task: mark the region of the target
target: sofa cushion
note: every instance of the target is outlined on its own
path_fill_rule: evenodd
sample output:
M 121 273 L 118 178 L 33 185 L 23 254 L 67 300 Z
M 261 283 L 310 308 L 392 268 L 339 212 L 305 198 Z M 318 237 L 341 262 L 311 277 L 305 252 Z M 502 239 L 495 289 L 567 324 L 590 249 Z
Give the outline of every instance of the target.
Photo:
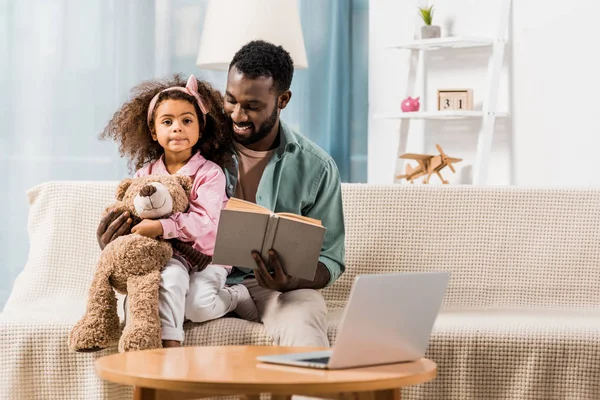
M 473 310 L 466 311 L 443 312 L 437 318 L 427 355 L 438 364 L 438 377 L 430 382 L 403 390 L 403 399 L 520 399 L 524 400 L 543 399 L 596 399 L 600 393 L 600 357 L 600 311 L 546 310 Z
M 600 191 L 596 188 L 560 188 L 482 187 L 447 185 L 383 185 L 345 184 L 342 188 L 346 237 L 346 272 L 330 287 L 322 292 L 331 307 L 344 305 L 356 275 L 375 273 L 450 271 L 451 277 L 444 303 L 445 309 L 458 308 L 591 308 L 600 307 Z
M 61 304 L 60 307 L 32 307 L 16 312 L 6 311 L 0 314 L 0 385 L 0 399 L 21 399 L 25 400 L 44 399 L 126 399 L 132 397 L 132 391 L 130 387 L 115 384 L 100 380 L 95 373 L 94 362 L 96 358 L 116 352 L 116 347 L 95 353 L 74 353 L 68 347 L 68 334 L 81 315 L 80 306 Z

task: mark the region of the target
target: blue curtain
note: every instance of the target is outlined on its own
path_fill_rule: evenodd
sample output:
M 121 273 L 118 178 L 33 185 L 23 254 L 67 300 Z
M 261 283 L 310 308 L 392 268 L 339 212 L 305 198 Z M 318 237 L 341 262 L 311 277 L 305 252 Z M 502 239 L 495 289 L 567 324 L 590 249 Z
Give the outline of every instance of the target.
M 319 0 L 300 0 L 300 15 L 309 65 L 309 69 L 296 71 L 292 85 L 293 96 L 289 106 L 283 113 L 283 117 L 290 123 L 328 152 L 336 160 L 343 182 L 366 182 L 367 178 L 368 72 L 368 0 L 356 0 L 327 1 Z
M 153 63 L 154 55 L 154 27 L 146 22 L 156 20 L 153 1 L 59 0 L 0 0 L 0 117 L 3 123 L 0 133 L 0 183 L 4 201 L 0 209 L 0 309 L 4 305 L 17 275 L 25 265 L 28 255 L 27 216 L 28 208 L 25 190 L 43 182 L 53 180 L 118 180 L 127 175 L 128 171 L 114 144 L 97 140 L 99 134 L 110 117 L 127 96 L 131 86 L 154 75 Z
M 178 72 L 186 75 L 192 73 L 211 82 L 217 89 L 224 90 L 226 75 L 220 72 L 198 71 L 195 61 L 207 0 L 0 0 L 0 117 L 3 123 L 0 133 L 0 186 L 5 194 L 0 213 L 0 310 L 8 296 L 15 277 L 26 263 L 28 250 L 26 189 L 48 180 L 120 180 L 129 173 L 114 144 L 98 141 L 98 135 L 115 110 L 127 99 L 130 88 L 142 80 Z M 294 98 L 282 116 L 332 155 L 337 163 L 344 181 L 366 182 L 368 19 L 367 0 L 300 0 L 299 4 L 310 69 L 296 72 L 293 84 Z
M 343 182 L 366 182 L 367 127 L 368 121 L 368 0 L 346 0 L 334 1 L 312 0 L 299 0 L 300 12 L 309 65 L 309 69 L 296 71 L 292 87 L 293 97 L 289 107 L 284 112 L 283 117 L 294 126 L 328 152 L 336 160 Z

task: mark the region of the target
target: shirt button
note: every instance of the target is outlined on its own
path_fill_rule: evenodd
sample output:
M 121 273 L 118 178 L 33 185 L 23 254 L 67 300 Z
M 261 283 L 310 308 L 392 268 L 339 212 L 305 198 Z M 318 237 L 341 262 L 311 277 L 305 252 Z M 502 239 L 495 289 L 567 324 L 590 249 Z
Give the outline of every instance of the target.
M 232 189 L 233 187 L 233 186 L 231 183 L 229 186 L 229 189 Z

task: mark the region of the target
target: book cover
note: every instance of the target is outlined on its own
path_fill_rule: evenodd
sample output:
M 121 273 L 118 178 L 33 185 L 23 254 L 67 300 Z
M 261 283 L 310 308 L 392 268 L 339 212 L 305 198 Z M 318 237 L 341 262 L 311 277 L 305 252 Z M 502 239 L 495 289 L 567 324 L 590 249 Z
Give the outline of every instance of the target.
M 260 253 L 265 261 L 268 260 L 268 250 L 273 249 L 278 253 L 284 270 L 288 275 L 313 281 L 316 270 L 325 232 L 325 228 L 316 220 L 298 215 L 287 213 L 273 213 L 266 209 L 255 204 L 232 198 L 225 209 L 221 213 L 213 257 L 213 263 L 251 269 L 256 268 L 256 264 L 251 254 L 254 250 Z

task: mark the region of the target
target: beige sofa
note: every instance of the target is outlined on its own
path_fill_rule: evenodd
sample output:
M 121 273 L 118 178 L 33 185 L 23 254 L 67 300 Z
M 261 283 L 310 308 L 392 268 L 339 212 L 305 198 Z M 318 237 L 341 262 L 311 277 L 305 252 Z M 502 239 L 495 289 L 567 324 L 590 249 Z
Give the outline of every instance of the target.
M 452 275 L 442 311 L 435 325 L 427 355 L 439 364 L 439 377 L 432 382 L 402 391 L 405 399 L 600 399 L 600 190 L 447 187 L 414 185 L 378 186 L 347 184 L 343 189 L 347 234 L 347 271 L 333 286 L 322 291 L 330 306 L 329 331 L 331 342 L 335 340 L 337 324 L 355 274 L 413 271 L 450 270 Z M 132 396 L 129 388 L 103 382 L 95 376 L 93 365 L 95 358 L 114 352 L 115 348 L 94 354 L 74 354 L 67 349 L 67 334 L 83 312 L 87 291 L 99 251 L 94 234 L 101 209 L 112 200 L 115 182 L 56 182 L 39 185 L 28 192 L 30 204 L 29 232 L 31 243 L 29 258 L 0 317 L 0 399 L 123 399 Z M 261 325 L 236 319 L 225 319 L 186 328 L 186 345 L 271 344 Z

